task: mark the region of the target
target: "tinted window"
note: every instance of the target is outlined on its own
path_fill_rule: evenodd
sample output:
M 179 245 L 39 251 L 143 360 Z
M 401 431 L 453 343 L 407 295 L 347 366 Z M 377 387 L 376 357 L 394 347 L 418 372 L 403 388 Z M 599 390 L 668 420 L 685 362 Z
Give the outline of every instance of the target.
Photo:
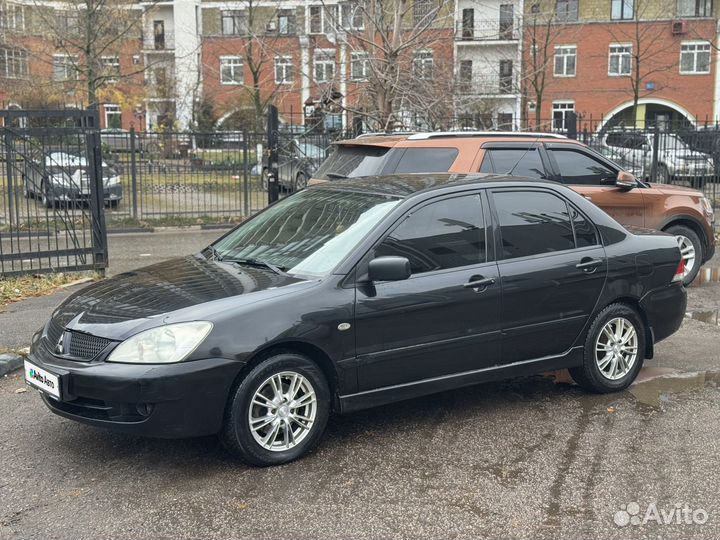
M 498 215 L 502 238 L 503 258 L 508 259 L 564 250 L 574 248 L 573 230 L 565 201 L 549 193 L 512 191 L 493 194 L 494 201 Z
M 397 255 L 409 258 L 413 274 L 470 265 L 485 261 L 485 233 L 479 195 L 473 195 L 439 201 L 418 209 L 402 222 L 375 250 L 375 256 Z
M 597 238 L 594 225 L 590 222 L 574 208 L 570 206 L 573 219 L 573 223 L 575 235 L 576 246 L 579 248 L 596 245 L 598 244 Z
M 544 168 L 537 148 L 531 148 L 527 149 L 494 149 L 486 150 L 480 172 L 502 174 L 507 174 L 511 171 L 514 176 L 521 176 L 536 177 L 540 178 L 545 176 Z
M 583 184 L 598 185 L 603 183 L 616 178 L 616 172 L 612 170 L 601 162 L 581 152 L 570 150 L 563 150 L 555 149 L 550 151 L 554 157 L 560 174 L 564 183 L 575 184 Z
M 424 173 L 447 172 L 454 162 L 458 154 L 457 148 L 407 148 L 397 166 L 395 173 Z
M 341 145 L 337 147 L 331 155 L 323 162 L 314 175 L 315 178 L 330 180 L 341 178 L 350 178 L 380 174 L 384 166 L 390 149 L 366 145 L 352 146 Z

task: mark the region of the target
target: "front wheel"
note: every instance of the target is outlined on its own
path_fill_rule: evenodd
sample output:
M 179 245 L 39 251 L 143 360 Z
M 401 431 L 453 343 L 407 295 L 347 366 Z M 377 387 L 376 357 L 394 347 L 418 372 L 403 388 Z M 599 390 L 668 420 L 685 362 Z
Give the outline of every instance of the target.
M 227 449 L 250 465 L 265 466 L 282 464 L 299 458 L 317 445 L 325 428 L 330 413 L 330 391 L 324 375 L 318 366 L 308 358 L 294 353 L 281 353 L 267 359 L 251 370 L 232 391 L 226 411 L 222 440 Z
M 295 188 L 296 191 L 299 190 L 306 188 L 308 179 L 306 174 L 303 172 L 299 172 L 296 177 Z
M 646 339 L 644 324 L 635 310 L 626 304 L 612 304 L 600 312 L 591 325 L 586 337 L 583 355 L 583 365 L 569 370 L 576 383 L 587 390 L 598 393 L 607 393 L 626 389 L 634 380 L 643 365 Z
M 664 231 L 675 236 L 679 248 L 684 262 L 685 268 L 683 276 L 683 284 L 688 285 L 694 280 L 698 273 L 703 259 L 703 245 L 698 235 L 691 229 L 682 225 L 673 225 Z

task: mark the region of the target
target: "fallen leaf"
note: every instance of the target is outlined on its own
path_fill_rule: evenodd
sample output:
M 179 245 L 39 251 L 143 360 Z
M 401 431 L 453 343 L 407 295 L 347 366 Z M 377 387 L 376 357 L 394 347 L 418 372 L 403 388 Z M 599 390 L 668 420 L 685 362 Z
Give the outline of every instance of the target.
M 27 392 L 27 388 L 19 388 L 15 390 L 16 395 L 17 394 L 25 393 Z
M 613 413 L 615 412 L 615 408 L 613 407 L 608 407 L 607 410 L 608 413 Z

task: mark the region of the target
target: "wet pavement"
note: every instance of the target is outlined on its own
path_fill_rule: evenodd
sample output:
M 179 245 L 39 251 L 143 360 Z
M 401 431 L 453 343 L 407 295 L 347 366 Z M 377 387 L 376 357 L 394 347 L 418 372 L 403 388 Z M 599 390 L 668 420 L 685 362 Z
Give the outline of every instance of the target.
M 657 345 L 655 359 L 647 361 L 637 382 L 626 391 L 606 396 L 585 393 L 560 372 L 467 388 L 332 419 L 320 447 L 305 459 L 280 467 L 253 470 L 233 460 L 212 437 L 179 441 L 152 440 L 108 432 L 67 421 L 48 412 L 34 391 L 26 390 L 18 372 L 0 381 L 0 449 L 4 460 L 0 481 L 0 538 L 65 538 L 75 540 L 98 538 L 416 538 L 720 538 L 720 466 L 720 328 L 716 311 L 720 306 L 720 283 L 711 281 L 688 289 L 688 316 L 679 332 Z

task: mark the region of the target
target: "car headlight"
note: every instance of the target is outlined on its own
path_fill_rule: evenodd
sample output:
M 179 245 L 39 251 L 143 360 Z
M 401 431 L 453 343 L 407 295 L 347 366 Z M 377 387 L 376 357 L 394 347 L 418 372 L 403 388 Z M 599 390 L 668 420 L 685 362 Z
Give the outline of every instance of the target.
M 213 327 L 212 323 L 205 321 L 197 321 L 195 322 L 179 323 L 162 326 L 141 332 L 129 338 L 114 349 L 107 360 L 109 362 L 141 364 L 159 364 L 174 363 L 182 361 L 194 351 L 207 336 Z
M 114 177 L 105 178 L 104 181 L 105 187 L 109 187 L 121 184 L 120 183 L 120 176 L 112 176 Z
M 713 216 L 714 212 L 711 201 L 706 197 L 701 197 L 700 201 L 704 212 L 707 216 Z

